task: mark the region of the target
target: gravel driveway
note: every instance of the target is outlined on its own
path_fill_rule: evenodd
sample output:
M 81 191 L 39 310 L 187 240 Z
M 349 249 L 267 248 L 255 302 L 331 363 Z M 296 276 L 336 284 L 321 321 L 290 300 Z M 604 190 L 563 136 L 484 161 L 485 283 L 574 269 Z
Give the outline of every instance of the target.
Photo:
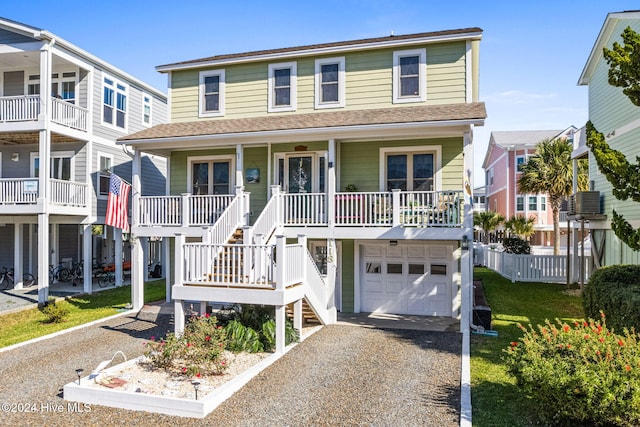
M 76 378 L 75 369 L 81 367 L 87 372 L 120 349 L 130 358 L 141 355 L 143 341 L 152 335 L 159 336 L 172 329 L 171 315 L 143 312 L 137 317 L 122 317 L 43 341 L 0 353 L 0 403 L 13 403 L 25 406 L 20 413 L 7 412 L 3 404 L 0 425 L 99 426 L 119 425 L 134 426 L 197 426 L 214 425 L 237 426 L 363 425 L 424 426 L 459 426 L 461 334 L 454 332 L 438 332 L 392 329 L 380 329 L 334 325 L 323 328 L 255 378 L 203 420 L 174 417 L 91 405 L 86 412 L 73 411 L 62 398 L 61 387 Z

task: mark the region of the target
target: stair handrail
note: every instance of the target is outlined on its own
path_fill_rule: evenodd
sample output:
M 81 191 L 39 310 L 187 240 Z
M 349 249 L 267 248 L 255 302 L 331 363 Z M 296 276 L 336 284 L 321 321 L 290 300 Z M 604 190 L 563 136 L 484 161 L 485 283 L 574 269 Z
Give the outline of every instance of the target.
M 315 262 L 311 253 L 305 248 L 304 253 L 305 253 L 303 262 L 306 262 L 306 276 L 304 280 L 307 290 L 305 293 L 309 305 L 314 311 L 320 320 L 325 324 L 330 323 L 329 312 L 327 306 L 328 299 L 327 294 L 327 288 L 326 283 Z
M 282 194 L 280 193 L 279 186 L 272 186 L 272 195 L 262 211 L 252 226 L 252 236 L 261 236 L 261 241 L 255 241 L 256 244 L 267 244 L 275 233 L 275 232 L 282 224 L 281 204 L 282 206 Z
M 240 227 L 244 225 L 245 219 L 245 208 L 248 203 L 249 193 L 241 192 L 234 197 L 234 198 L 217 220 L 208 230 L 208 243 L 221 245 L 226 244 L 236 230 Z

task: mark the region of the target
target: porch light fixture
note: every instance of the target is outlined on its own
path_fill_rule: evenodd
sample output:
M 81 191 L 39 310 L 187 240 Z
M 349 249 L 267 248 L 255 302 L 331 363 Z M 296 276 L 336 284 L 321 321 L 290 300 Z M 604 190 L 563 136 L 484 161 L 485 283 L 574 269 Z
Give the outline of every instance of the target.
M 465 234 L 462 238 L 461 243 L 461 249 L 464 250 L 469 250 L 470 246 L 470 242 L 467 236 Z
M 76 374 L 78 378 L 78 385 L 80 385 L 81 378 L 81 374 L 82 374 L 84 370 L 81 368 L 79 368 L 75 370 Z
M 398 245 L 398 241 L 396 240 L 390 240 L 389 244 L 391 245 L 389 246 L 396 246 Z
M 194 388 L 195 394 L 195 400 L 198 400 L 198 392 L 200 384 L 200 382 L 198 381 L 192 381 L 192 384 Z
M 18 162 L 19 160 L 19 154 L 18 152 L 14 152 L 13 154 L 12 152 L 11 160 L 14 162 Z

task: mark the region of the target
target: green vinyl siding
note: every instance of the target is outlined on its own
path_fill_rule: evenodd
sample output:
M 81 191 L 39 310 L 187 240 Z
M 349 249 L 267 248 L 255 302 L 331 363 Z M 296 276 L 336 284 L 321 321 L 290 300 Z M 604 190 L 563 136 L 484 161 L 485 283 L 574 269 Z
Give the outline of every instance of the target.
M 172 71 L 171 76 L 171 94 L 172 122 L 178 122 L 200 120 L 218 120 L 226 118 L 239 118 L 272 115 L 309 113 L 319 112 L 314 107 L 315 90 L 314 86 L 315 60 L 344 55 L 335 54 L 315 57 L 289 58 L 279 60 L 205 68 L 194 70 Z M 352 110 L 393 107 L 392 99 L 393 51 L 426 47 L 427 68 L 426 73 L 426 104 L 460 103 L 466 101 L 466 41 L 430 45 L 380 49 L 348 53 L 344 54 L 345 60 L 345 107 L 339 109 Z M 297 72 L 297 111 L 268 113 L 268 65 L 281 62 L 296 62 Z M 198 93 L 199 71 L 225 69 L 225 117 L 200 118 L 198 116 Z
M 268 166 L 267 162 L 268 156 L 268 151 L 267 147 L 248 147 L 244 149 L 244 172 L 246 180 L 246 168 L 259 168 L 260 172 L 259 183 L 245 183 L 245 191 L 250 192 L 250 209 L 251 213 L 250 222 L 253 224 L 263 209 L 267 202 L 269 181 L 268 176 Z
M 353 312 L 355 304 L 355 291 L 354 276 L 355 272 L 354 259 L 354 240 L 342 240 L 341 269 L 342 269 L 341 284 L 342 290 L 341 294 L 342 304 L 342 312 Z
M 441 146 L 442 163 L 441 180 L 441 190 L 460 190 L 462 186 L 463 167 L 462 144 L 462 138 L 442 138 L 436 139 L 401 141 L 371 141 L 359 143 L 350 143 L 340 144 L 338 166 L 339 164 L 340 186 L 339 191 L 344 191 L 345 186 L 349 184 L 355 184 L 359 191 L 380 191 L 380 149 L 398 147 L 415 147 L 415 151 L 420 151 L 422 146 Z

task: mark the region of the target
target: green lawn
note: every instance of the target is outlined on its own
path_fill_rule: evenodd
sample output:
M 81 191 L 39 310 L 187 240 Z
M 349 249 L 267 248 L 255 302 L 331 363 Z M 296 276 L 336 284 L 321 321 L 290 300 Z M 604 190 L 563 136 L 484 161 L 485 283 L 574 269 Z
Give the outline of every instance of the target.
M 473 425 L 480 426 L 521 426 L 538 425 L 535 416 L 535 409 L 529 400 L 518 389 L 513 378 L 508 375 L 502 360 L 504 352 L 511 342 L 519 339 L 523 335 L 515 324 L 532 325 L 544 323 L 545 319 L 553 320 L 557 318 L 568 321 L 584 317 L 581 298 L 563 294 L 564 285 L 539 283 L 512 283 L 493 271 L 483 268 L 476 268 L 474 272 L 474 280 L 482 280 L 486 297 L 492 311 L 492 329 L 498 332 L 498 337 L 471 335 L 471 366 Z
M 131 300 L 131 286 L 124 286 L 95 293 L 91 295 L 83 295 L 67 299 L 57 304 L 65 304 L 69 309 L 70 313 L 62 323 L 44 323 L 46 317 L 39 309 L 34 308 L 0 316 L 0 348 L 39 337 L 116 314 L 124 308 Z M 165 280 L 159 280 L 145 283 L 144 292 L 145 303 L 163 300 L 165 299 Z

